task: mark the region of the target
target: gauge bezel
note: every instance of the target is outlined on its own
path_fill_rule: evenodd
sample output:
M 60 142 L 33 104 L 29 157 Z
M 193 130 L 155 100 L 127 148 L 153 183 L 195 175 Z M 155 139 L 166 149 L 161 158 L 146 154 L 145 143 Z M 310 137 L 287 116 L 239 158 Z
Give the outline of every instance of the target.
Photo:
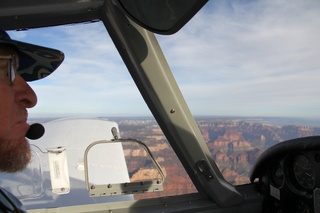
M 316 174 L 315 167 L 312 161 L 306 155 L 302 154 L 299 154 L 294 157 L 293 162 L 293 171 L 295 180 L 297 181 L 300 186 L 301 187 L 306 190 L 312 190 L 314 187 L 316 183 Z
M 305 153 L 299 152 L 290 156 L 287 160 L 287 165 L 289 169 L 289 173 L 290 181 L 297 190 L 306 192 L 309 191 L 313 191 L 313 190 L 316 185 L 316 172 L 314 163 L 311 157 Z M 302 177 L 302 176 L 299 177 L 298 175 L 306 175 L 301 172 L 301 174 L 298 174 L 297 168 L 298 164 L 296 163 L 299 163 L 298 160 L 307 160 L 307 161 L 309 165 L 307 166 L 312 166 L 311 171 L 308 171 L 313 178 L 311 185 L 309 186 L 303 183 L 304 182 L 303 178 L 306 178 L 306 176 Z

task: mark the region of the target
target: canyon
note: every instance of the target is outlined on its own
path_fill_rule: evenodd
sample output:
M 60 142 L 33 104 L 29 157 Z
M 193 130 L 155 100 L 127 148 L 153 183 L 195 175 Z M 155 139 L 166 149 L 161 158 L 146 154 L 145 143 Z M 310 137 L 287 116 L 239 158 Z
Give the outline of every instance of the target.
M 195 119 L 212 156 L 225 179 L 232 184 L 236 185 L 248 183 L 251 169 L 263 151 L 275 144 L 295 138 L 316 135 L 320 135 L 320 128 L 301 125 L 280 125 L 262 120 L 238 118 L 210 118 L 203 117 Z M 163 185 L 164 190 L 160 192 L 146 193 L 134 195 L 136 199 L 164 196 L 169 196 L 196 192 L 196 189 L 155 120 L 148 118 L 125 119 L 115 119 L 119 126 L 121 138 L 132 138 L 137 139 L 146 144 L 154 157 L 161 167 L 165 176 L 165 181 Z M 130 177 L 132 181 L 159 180 L 161 177 L 159 173 L 144 149 L 133 143 L 123 145 Z

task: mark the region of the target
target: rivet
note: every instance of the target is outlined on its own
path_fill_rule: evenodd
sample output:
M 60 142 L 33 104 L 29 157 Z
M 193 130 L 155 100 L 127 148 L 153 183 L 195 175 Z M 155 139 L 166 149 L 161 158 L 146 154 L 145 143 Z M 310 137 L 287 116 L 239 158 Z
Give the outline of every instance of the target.
M 175 109 L 171 109 L 170 112 L 171 114 L 175 113 Z

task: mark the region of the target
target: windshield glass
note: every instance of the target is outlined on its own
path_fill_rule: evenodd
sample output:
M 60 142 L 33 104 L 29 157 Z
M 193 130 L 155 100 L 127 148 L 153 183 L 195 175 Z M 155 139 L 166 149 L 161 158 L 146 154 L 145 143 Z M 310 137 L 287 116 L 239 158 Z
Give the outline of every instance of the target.
M 319 57 L 320 53 L 318 38 L 320 34 L 320 1 L 283 1 L 279 2 L 267 1 L 209 1 L 205 6 L 181 31 L 171 37 L 157 36 L 178 83 L 192 112 L 196 119 L 213 157 L 227 180 L 234 184 L 249 183 L 248 176 L 252 167 L 262 152 L 269 147 L 279 142 L 293 138 L 320 134 L 320 96 L 318 83 L 320 79 L 319 69 L 320 65 Z
M 157 36 L 168 62 L 205 139 L 213 158 L 217 163 L 225 178 L 233 184 L 249 183 L 249 173 L 253 165 L 264 150 L 276 143 L 292 138 L 320 134 L 320 116 L 319 112 L 320 100 L 318 89 L 320 60 L 320 48 L 318 40 L 320 36 L 320 2 L 315 0 L 309 1 L 262 2 L 258 1 L 209 1 L 201 11 L 179 32 L 171 36 Z M 118 123 L 121 136 L 139 139 L 147 144 L 164 171 L 166 178 L 163 192 L 140 195 L 136 195 L 136 199 L 152 196 L 165 196 L 195 192 L 196 190 L 151 114 L 133 82 L 124 64 L 101 22 L 15 32 L 9 32 L 12 38 L 62 50 L 66 54 L 66 59 L 57 71 L 43 80 L 29 83 L 38 95 L 38 105 L 29 111 L 29 122 L 44 122 L 63 117 L 102 117 Z
M 83 174 L 83 153 L 85 148 L 81 147 L 81 156 L 72 163 L 75 153 L 80 156 L 80 142 L 83 138 L 87 138 L 91 135 L 101 134 L 90 127 L 82 128 L 85 123 L 81 124 L 87 118 L 99 120 L 103 119 L 117 123 L 121 138 L 131 138 L 140 140 L 147 145 L 156 160 L 160 165 L 165 176 L 165 181 L 163 185 L 163 191 L 151 193 L 136 194 L 133 199 L 139 199 L 151 197 L 168 196 L 197 192 L 197 191 L 187 174 L 146 105 L 102 23 L 96 23 L 28 30 L 28 31 L 9 31 L 12 38 L 42 45 L 49 45 L 64 52 L 66 57 L 61 66 L 50 76 L 40 81 L 36 81 L 29 83 L 37 94 L 38 100 L 37 106 L 29 110 L 29 123 L 41 123 L 45 125 L 46 131 L 45 135 L 37 141 L 29 141 L 36 146 L 36 155 L 40 155 L 40 160 L 47 161 L 43 153 L 46 149 L 63 145 L 66 140 L 66 150 L 69 162 L 69 176 L 75 178 Z M 146 157 L 146 153 L 134 144 L 123 144 L 124 154 L 126 158 L 126 164 L 131 182 L 152 179 L 153 176 L 158 177 L 150 159 Z M 106 202 L 131 199 L 132 198 L 112 196 L 105 199 L 99 199 L 93 202 Z M 27 208 L 38 208 L 34 201 L 28 199 L 24 201 Z M 69 195 L 59 195 L 64 198 L 78 192 L 72 189 L 74 179 L 70 178 L 71 186 Z M 51 185 L 45 184 L 43 192 L 38 188 L 37 193 L 49 193 Z M 113 173 L 109 170 L 104 174 L 98 176 L 106 178 L 115 177 Z M 88 145 L 97 140 L 110 139 L 105 137 L 84 141 Z M 78 131 L 78 136 L 72 138 L 68 133 L 72 131 Z M 68 205 L 87 204 L 87 200 L 80 200 L 81 203 L 67 203 Z M 114 167 L 117 162 L 110 160 L 107 166 Z M 40 208 L 54 205 L 49 202 L 45 205 L 41 204 Z M 93 174 L 98 171 L 89 171 L 90 181 Z M 85 192 L 86 199 L 90 199 L 88 196 L 89 192 Z M 53 127 L 55 123 L 59 123 L 58 127 Z M 98 164 L 102 162 L 95 162 L 90 165 Z M 105 132 L 112 133 L 107 128 Z M 64 206 L 60 202 L 57 206 Z M 56 131 L 54 135 L 52 128 Z M 48 144 L 46 148 L 43 143 Z M 97 155 L 94 151 L 92 155 Z M 78 150 L 69 150 L 74 148 Z

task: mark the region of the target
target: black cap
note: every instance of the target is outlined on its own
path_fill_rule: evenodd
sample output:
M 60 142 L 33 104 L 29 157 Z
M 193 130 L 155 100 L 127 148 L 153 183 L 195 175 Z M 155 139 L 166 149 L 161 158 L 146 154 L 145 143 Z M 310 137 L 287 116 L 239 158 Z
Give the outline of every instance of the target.
M 34 81 L 45 77 L 49 75 L 58 68 L 64 59 L 64 55 L 61 51 L 45 47 L 35 45 L 14 40 L 12 40 L 8 34 L 4 30 L 0 29 L 0 44 L 7 44 L 13 46 L 17 52 L 19 56 L 19 64 L 18 73 L 27 81 Z

